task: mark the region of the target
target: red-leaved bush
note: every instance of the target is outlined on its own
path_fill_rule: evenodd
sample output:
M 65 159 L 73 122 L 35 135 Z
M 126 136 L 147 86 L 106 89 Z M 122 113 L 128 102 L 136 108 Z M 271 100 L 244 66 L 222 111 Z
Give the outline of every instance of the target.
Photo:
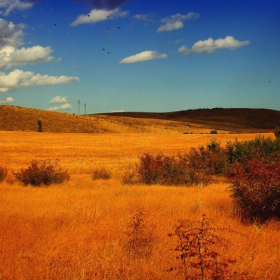
M 271 218 L 280 218 L 280 158 L 277 153 L 272 157 L 269 158 L 263 157 L 260 154 L 256 153 L 255 158 L 250 159 L 246 164 L 238 162 L 234 163 L 231 167 L 231 177 L 232 183 L 230 187 L 231 191 L 231 196 L 234 200 L 235 210 L 240 214 L 243 221 L 250 221 L 263 222 Z
M 21 182 L 26 186 L 30 184 L 30 185 L 38 187 L 39 186 L 44 185 L 59 184 L 65 181 L 69 180 L 69 175 L 67 171 L 62 169 L 59 165 L 57 159 L 56 161 L 46 160 L 36 161 L 38 160 L 32 160 L 30 165 L 27 169 L 23 169 L 19 172 L 14 172 L 14 175 L 17 180 Z
M 227 231 L 228 233 L 237 234 L 238 233 L 226 228 L 222 228 L 216 227 L 213 220 L 208 218 L 204 214 L 201 221 L 179 220 L 174 233 L 168 235 L 172 237 L 176 237 L 177 243 L 175 250 L 178 255 L 177 256 L 178 264 L 168 269 L 167 272 L 176 272 L 177 275 L 182 275 L 181 279 L 191 280 L 195 280 L 199 279 L 204 280 L 223 280 L 227 279 L 244 280 L 255 280 L 246 272 L 237 272 L 235 268 L 236 260 L 228 258 L 223 255 L 227 248 L 227 240 L 219 236 L 219 232 L 223 232 Z
M 209 175 L 200 168 L 194 167 L 190 164 L 189 158 L 185 155 L 183 156 L 179 155 L 176 157 L 172 156 L 158 155 L 154 156 L 150 154 L 144 154 L 140 159 L 140 164 L 136 166 L 139 182 L 148 185 L 152 184 L 171 185 L 189 185 L 208 184 L 210 180 Z
M 228 166 L 227 161 L 227 154 L 215 140 L 213 140 L 208 144 L 207 148 L 201 147 L 199 149 L 193 148 L 186 154 L 174 156 L 167 156 L 162 154 L 156 155 L 152 155 L 148 153 L 145 154 L 140 157 L 140 162 L 134 166 L 134 168 L 126 172 L 122 181 L 126 184 L 133 183 L 139 183 L 149 185 L 153 184 L 170 185 L 200 185 L 198 184 L 207 185 L 212 179 L 212 175 L 223 175 Z

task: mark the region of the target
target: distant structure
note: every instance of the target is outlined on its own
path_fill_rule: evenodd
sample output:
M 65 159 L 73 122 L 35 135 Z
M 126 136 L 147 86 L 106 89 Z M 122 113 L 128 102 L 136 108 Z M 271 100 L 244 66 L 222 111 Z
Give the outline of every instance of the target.
M 80 100 L 78 100 L 78 115 L 80 115 Z
M 86 116 L 86 102 L 84 105 L 84 113 Z

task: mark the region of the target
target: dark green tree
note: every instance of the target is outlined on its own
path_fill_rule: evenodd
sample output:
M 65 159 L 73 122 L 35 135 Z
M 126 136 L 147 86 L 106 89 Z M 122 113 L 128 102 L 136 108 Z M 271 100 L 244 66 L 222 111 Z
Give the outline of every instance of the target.
M 42 132 L 42 121 L 40 119 L 37 121 L 38 127 L 38 132 Z

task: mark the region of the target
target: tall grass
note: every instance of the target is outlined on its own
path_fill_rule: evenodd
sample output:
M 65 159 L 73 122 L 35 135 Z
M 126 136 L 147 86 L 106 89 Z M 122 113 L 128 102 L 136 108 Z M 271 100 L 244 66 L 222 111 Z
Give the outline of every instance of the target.
M 260 279 L 278 279 L 278 265 L 276 261 L 279 257 L 279 223 L 272 220 L 264 225 L 243 225 L 234 212 L 227 183 L 210 184 L 207 188 L 195 187 L 175 187 L 135 185 L 124 186 L 119 179 L 125 167 L 136 162 L 142 153 L 149 152 L 155 154 L 161 152 L 170 156 L 208 143 L 212 136 L 200 135 L 176 136 L 172 135 L 160 138 L 156 135 L 87 135 L 61 135 L 47 134 L 43 140 L 38 133 L 28 134 L 22 133 L 1 133 L 1 144 L 0 148 L 1 162 L 6 162 L 7 170 L 18 170 L 28 164 L 31 158 L 36 159 L 59 158 L 62 167 L 66 167 L 72 179 L 59 185 L 53 185 L 48 188 L 22 188 L 18 182 L 11 185 L 5 179 L 0 185 L 0 250 L 1 254 L 0 269 L 0 278 L 5 279 L 163 279 L 170 279 L 170 268 L 176 266 L 178 254 L 174 250 L 178 241 L 167 236 L 176 229 L 178 220 L 197 220 L 204 214 L 215 221 L 216 227 L 229 229 L 242 233 L 233 237 L 226 231 L 220 231 L 220 237 L 230 241 L 227 250 L 223 256 L 228 259 L 237 260 L 235 270 L 239 272 L 248 271 L 252 277 Z M 106 166 L 113 173 L 109 180 L 92 180 L 91 173 L 100 166 Z M 223 145 L 237 135 L 217 135 L 217 138 Z M 253 139 L 255 135 L 240 135 L 240 139 Z M 182 276 L 174 273 L 172 279 L 182 279 Z

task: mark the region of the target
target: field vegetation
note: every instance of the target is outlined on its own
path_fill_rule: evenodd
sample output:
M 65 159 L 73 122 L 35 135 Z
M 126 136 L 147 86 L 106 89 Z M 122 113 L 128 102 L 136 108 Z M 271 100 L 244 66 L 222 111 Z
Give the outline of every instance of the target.
M 279 178 L 279 128 L 274 133 L 272 128 L 276 126 L 279 112 L 261 109 L 205 109 L 166 113 L 126 113 L 80 116 L 9 106 L 0 106 L 0 279 L 154 279 L 216 279 L 279 279 L 278 273 L 280 217 Z
M 226 148 L 228 142 L 255 140 L 259 134 L 191 134 L 187 135 L 174 131 L 167 133 L 131 133 L 118 134 L 114 133 L 100 134 L 16 132 L 7 132 L 1 131 L 0 164 L 4 179 L 0 184 L 0 255 L 0 279 L 152 279 L 279 279 L 279 238 L 280 226 L 278 220 L 270 219 L 265 223 L 243 223 L 240 218 L 241 213 L 236 211 L 228 181 L 219 177 L 206 186 L 202 184 L 183 186 L 156 184 L 123 184 L 123 177 L 126 171 L 137 164 L 146 153 L 154 157 L 160 154 L 172 158 L 179 154 L 190 153 L 192 148 L 207 147 L 215 139 L 222 148 Z M 28 169 L 34 162 L 55 162 L 59 161 L 59 170 L 67 171 L 70 179 L 61 183 L 38 187 L 26 186 L 15 178 L 14 174 Z M 274 133 L 261 135 L 273 138 Z

